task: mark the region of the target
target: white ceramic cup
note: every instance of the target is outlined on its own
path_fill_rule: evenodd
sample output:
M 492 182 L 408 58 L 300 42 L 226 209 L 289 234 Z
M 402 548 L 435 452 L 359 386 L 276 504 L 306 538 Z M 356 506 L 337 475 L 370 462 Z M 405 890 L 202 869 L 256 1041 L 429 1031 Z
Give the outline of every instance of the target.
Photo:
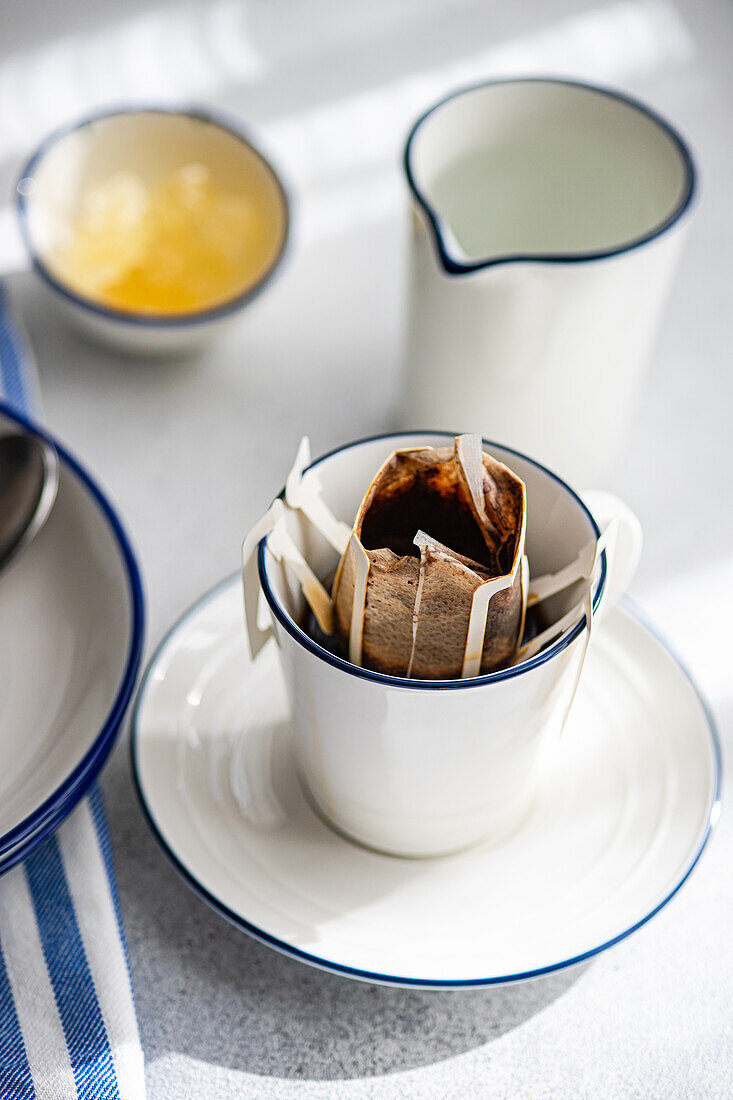
M 266 538 L 259 545 L 260 582 L 272 616 L 293 715 L 296 760 L 305 786 L 325 817 L 343 833 L 369 847 L 401 856 L 432 856 L 459 850 L 488 837 L 499 838 L 517 825 L 531 805 L 543 747 L 560 735 L 571 703 L 586 645 L 584 619 L 533 659 L 521 665 L 472 679 L 444 681 L 408 680 L 356 667 L 321 647 L 298 626 L 305 608 L 299 586 L 268 550 Z M 512 450 L 486 442 L 486 449 L 516 472 L 527 484 L 527 552 L 534 575 L 556 571 L 567 564 L 599 529 L 587 506 L 565 483 L 538 463 Z M 348 521 L 356 514 L 363 493 L 381 464 L 394 450 L 425 445 L 444 446 L 453 438 L 445 433 L 386 435 L 348 445 L 316 461 L 324 498 L 338 517 Z M 622 534 L 601 560 L 601 572 L 593 593 L 596 612 L 630 579 L 641 549 L 639 524 L 620 501 L 605 493 L 603 523 L 618 517 Z M 337 565 L 337 555 L 297 512 L 287 514 L 288 530 L 315 571 L 324 578 Z M 560 614 L 569 607 L 556 595 L 553 610 Z
M 405 149 L 405 170 L 412 198 L 406 378 L 400 420 L 404 429 L 440 422 L 503 440 L 543 459 L 576 486 L 601 484 L 620 453 L 688 222 L 696 182 L 692 158 L 683 140 L 668 124 L 643 105 L 609 90 L 560 80 L 524 79 L 489 83 L 458 92 L 434 106 L 414 126 Z
M 62 127 L 45 139 L 23 168 L 15 191 L 18 223 L 29 259 L 60 310 L 76 328 L 116 350 L 144 356 L 170 356 L 198 348 L 247 305 L 267 283 L 282 260 L 288 236 L 289 208 L 286 193 L 273 167 L 234 121 L 198 108 L 179 110 L 170 107 L 138 106 L 99 112 Z M 170 314 L 136 312 L 105 306 L 67 284 L 57 255 L 72 228 L 88 190 L 105 182 L 116 172 L 134 172 L 148 187 L 185 165 L 196 162 L 205 164 L 216 186 L 253 196 L 272 230 L 269 256 L 256 280 L 246 290 L 213 307 Z

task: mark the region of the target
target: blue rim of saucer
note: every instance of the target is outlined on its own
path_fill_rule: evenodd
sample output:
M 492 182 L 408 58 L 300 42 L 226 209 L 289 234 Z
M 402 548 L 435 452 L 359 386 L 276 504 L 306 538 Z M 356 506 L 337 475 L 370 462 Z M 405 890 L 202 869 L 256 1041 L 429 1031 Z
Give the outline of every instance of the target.
M 236 120 L 222 112 L 195 105 L 179 106 L 142 102 L 112 106 L 92 112 L 59 127 L 46 136 L 23 167 L 15 185 L 16 212 L 22 238 L 35 270 L 56 292 L 75 305 L 107 319 L 123 324 L 153 328 L 178 328 L 204 323 L 228 316 L 258 296 L 280 268 L 287 253 L 291 235 L 292 203 L 280 172 Z M 108 118 L 134 114 L 161 114 L 187 118 L 213 126 L 228 133 L 250 149 L 267 169 L 280 195 L 284 218 L 283 235 L 277 252 L 258 280 L 244 291 L 214 307 L 182 313 L 154 313 L 110 308 L 77 292 L 54 275 L 40 257 L 33 242 L 28 223 L 28 198 L 21 186 L 26 180 L 32 180 L 35 168 L 54 145 L 69 134 Z
M 437 691 L 467 689 L 491 682 L 498 682 L 520 675 L 545 663 L 573 643 L 586 627 L 585 615 L 555 641 L 529 660 L 513 666 L 477 676 L 460 679 L 433 680 L 401 677 L 386 674 L 355 665 L 322 647 L 300 628 L 283 608 L 270 583 L 267 573 L 265 556 L 267 540 L 266 535 L 258 545 L 258 570 L 262 591 L 274 615 L 286 631 L 299 643 L 320 659 L 350 675 L 402 689 Z M 453 440 L 458 433 L 443 431 L 415 429 L 411 430 L 376 434 L 333 449 L 312 462 L 307 469 L 312 469 L 334 455 L 373 442 L 411 437 L 439 437 Z M 494 441 L 482 439 L 483 445 L 490 450 L 494 448 L 515 456 L 532 465 L 563 488 L 583 510 L 598 538 L 601 533 L 592 514 L 580 496 L 558 475 L 536 460 L 515 449 Z M 592 611 L 596 612 L 600 604 L 607 576 L 607 557 L 605 549 L 601 556 L 601 573 L 593 596 Z M 284 487 L 278 497 L 283 500 L 285 492 Z
M 198 896 L 232 924 L 263 944 L 290 958 L 330 973 L 369 983 L 399 987 L 440 990 L 477 988 L 512 984 L 541 977 L 582 963 L 623 941 L 647 923 L 670 902 L 687 880 L 698 862 L 721 815 L 722 758 L 719 734 L 710 708 L 689 670 L 666 639 L 633 601 L 624 595 L 619 602 L 624 611 L 654 638 L 675 663 L 694 691 L 708 727 L 714 767 L 713 789 L 706 823 L 696 849 L 676 882 L 650 911 L 629 927 L 598 946 L 564 960 L 535 969 L 512 974 L 473 979 L 427 979 L 392 975 L 350 967 L 305 951 L 274 936 L 255 925 L 227 906 L 204 886 L 177 856 L 159 828 L 144 795 L 137 753 L 139 730 L 138 718 L 147 687 L 159 659 L 169 642 L 186 622 L 228 588 L 242 582 L 240 571 L 225 578 L 193 603 L 173 625 L 159 643 L 144 672 L 132 711 L 130 744 L 132 777 L 143 814 L 156 841 L 173 866 Z
M 129 589 L 131 619 L 130 640 L 120 684 L 103 725 L 88 750 L 53 793 L 19 823 L 0 837 L 0 875 L 28 855 L 58 827 L 83 797 L 100 771 L 112 748 L 132 695 L 142 657 L 145 615 L 143 591 L 139 569 L 127 535 L 115 511 L 96 482 L 78 461 L 46 431 L 30 419 L 20 414 L 4 402 L 0 401 L 0 414 L 25 430 L 35 434 L 55 447 L 60 459 L 80 480 L 103 514 L 108 523 L 124 565 Z
M 403 164 L 410 191 L 432 227 L 441 264 L 449 274 L 462 275 L 507 263 L 528 262 L 558 264 L 592 262 L 627 253 L 652 241 L 670 229 L 683 215 L 691 205 L 696 191 L 697 174 L 690 149 L 680 134 L 670 123 L 644 103 L 615 89 L 586 82 L 549 76 L 535 76 L 483 81 L 459 88 L 435 103 L 418 118 L 409 133 L 403 155 Z M 616 100 L 638 111 L 665 133 L 675 147 L 683 167 L 686 181 L 680 199 L 666 218 L 648 232 L 614 248 L 566 253 L 516 253 L 476 261 L 462 262 L 455 259 L 446 243 L 443 222 L 425 198 L 414 177 L 411 162 L 412 144 L 421 126 L 433 113 L 460 96 L 494 86 L 539 83 L 559 85 L 582 90 Z

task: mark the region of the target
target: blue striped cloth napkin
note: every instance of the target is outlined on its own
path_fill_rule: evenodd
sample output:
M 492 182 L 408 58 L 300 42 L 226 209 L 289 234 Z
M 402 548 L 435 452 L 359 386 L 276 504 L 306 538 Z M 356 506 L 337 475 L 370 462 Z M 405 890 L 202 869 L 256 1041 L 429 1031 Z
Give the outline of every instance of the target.
M 145 1100 L 144 1070 L 108 831 L 101 795 L 96 784 L 54 835 L 33 852 L 29 858 L 0 878 L 0 1099 L 7 1100 Z M 0 284 L 0 394 L 23 414 L 37 413 L 38 401 L 34 368 L 20 331 L 15 324 L 5 288 Z

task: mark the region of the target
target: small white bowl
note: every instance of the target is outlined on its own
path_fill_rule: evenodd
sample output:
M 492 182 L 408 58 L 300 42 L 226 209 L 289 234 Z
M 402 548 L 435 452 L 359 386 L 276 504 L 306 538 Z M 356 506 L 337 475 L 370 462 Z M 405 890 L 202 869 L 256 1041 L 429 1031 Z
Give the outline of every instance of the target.
M 198 346 L 241 309 L 267 284 L 283 257 L 289 230 L 289 202 L 283 186 L 271 164 L 236 125 L 201 109 L 176 110 L 163 107 L 149 106 L 107 110 L 90 116 L 55 131 L 44 140 L 25 165 L 15 190 L 20 231 L 34 267 L 70 320 L 85 333 L 119 350 L 145 355 L 170 355 Z M 68 286 L 53 259 L 54 247 L 74 224 L 84 195 L 118 171 L 132 171 L 149 185 L 192 161 L 207 165 L 215 184 L 227 189 L 242 191 L 255 184 L 265 213 L 275 226 L 271 257 L 253 286 L 216 306 L 196 311 L 166 314 L 128 311 L 106 306 Z

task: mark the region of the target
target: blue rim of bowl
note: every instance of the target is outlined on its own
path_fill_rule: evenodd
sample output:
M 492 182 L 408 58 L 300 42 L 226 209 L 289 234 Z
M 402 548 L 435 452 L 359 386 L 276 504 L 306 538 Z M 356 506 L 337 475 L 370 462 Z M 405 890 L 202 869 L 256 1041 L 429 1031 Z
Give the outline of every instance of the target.
M 704 829 L 693 855 L 675 883 L 650 911 L 626 929 L 599 945 L 570 958 L 538 968 L 512 974 L 472 979 L 434 979 L 406 977 L 359 969 L 318 956 L 287 943 L 255 925 L 230 908 L 206 888 L 177 856 L 159 828 L 144 793 L 137 752 L 139 732 L 139 714 L 147 688 L 159 659 L 180 628 L 216 597 L 242 580 L 239 571 L 220 582 L 191 605 L 163 637 L 150 660 L 143 676 L 132 711 L 130 744 L 133 781 L 144 816 L 156 841 L 173 866 L 198 896 L 232 924 L 258 941 L 288 957 L 332 974 L 366 982 L 397 987 L 442 990 L 507 985 L 544 976 L 584 962 L 623 941 L 648 922 L 670 902 L 687 880 L 698 862 L 721 815 L 722 758 L 719 734 L 710 708 L 688 668 L 665 638 L 633 601 L 624 595 L 619 602 L 622 609 L 654 639 L 675 663 L 695 693 L 709 732 L 714 772 L 710 804 Z
M 464 689 L 501 681 L 523 674 L 543 664 L 558 654 L 573 642 L 587 626 L 585 615 L 554 642 L 528 661 L 476 677 L 460 679 L 431 680 L 393 676 L 357 666 L 325 649 L 312 639 L 284 610 L 272 588 L 267 573 L 265 556 L 267 540 L 266 535 L 258 545 L 258 566 L 261 589 L 274 615 L 286 631 L 299 643 L 323 661 L 351 675 L 396 688 L 436 691 Z M 377 441 L 397 440 L 407 437 L 439 437 L 453 440 L 457 433 L 443 431 L 415 430 L 376 434 L 333 449 L 312 462 L 308 469 L 312 469 L 336 454 Z M 591 512 L 577 493 L 560 477 L 542 464 L 517 450 L 497 442 L 483 439 L 482 444 L 490 450 L 497 448 L 532 465 L 563 488 L 583 510 L 591 525 L 596 537 L 600 537 L 600 530 Z M 595 614 L 600 603 L 607 576 L 607 557 L 605 549 L 601 556 L 601 573 L 594 593 L 592 608 Z M 284 488 L 278 496 L 282 499 L 285 493 Z
M 105 763 L 117 739 L 113 737 L 104 743 L 98 754 L 91 759 L 85 771 L 78 779 L 78 796 L 75 787 L 71 789 L 67 797 L 51 810 L 38 824 L 33 832 L 0 857 L 0 877 L 17 864 L 24 861 L 48 838 L 55 832 L 89 790 Z
M 55 447 L 61 460 L 80 480 L 107 520 L 124 565 L 129 588 L 131 622 L 130 641 L 120 684 L 105 721 L 87 752 L 53 793 L 19 823 L 0 837 L 0 874 L 28 855 L 34 848 L 61 823 L 82 798 L 96 777 L 110 752 L 131 698 L 142 658 L 145 613 L 143 592 L 139 569 L 128 538 L 116 513 L 100 488 L 79 462 L 47 432 L 30 419 L 20 414 L 4 402 L 0 401 L 0 414 L 16 423 L 22 428 L 37 435 Z
M 238 122 L 223 113 L 194 105 L 178 107 L 160 104 L 134 103 L 114 106 L 95 111 L 55 129 L 41 142 L 22 169 L 15 186 L 16 213 L 22 238 L 35 270 L 55 291 L 74 304 L 108 320 L 120 323 L 152 328 L 175 328 L 204 323 L 228 316 L 250 302 L 265 288 L 280 267 L 286 255 L 291 236 L 292 204 L 280 173 Z M 28 196 L 21 190 L 21 183 L 32 178 L 37 165 L 57 142 L 75 131 L 109 118 L 135 114 L 162 114 L 192 119 L 218 128 L 235 138 L 250 149 L 267 169 L 280 195 L 284 219 L 283 234 L 278 251 L 258 280 L 244 291 L 214 307 L 182 313 L 150 313 L 109 308 L 75 291 L 52 273 L 38 254 L 33 242 L 28 223 Z
M 690 149 L 678 131 L 665 119 L 642 102 L 615 89 L 580 81 L 569 80 L 550 76 L 537 76 L 483 81 L 459 88 L 434 104 L 417 119 L 409 133 L 403 155 L 403 164 L 410 191 L 431 225 L 442 265 L 447 272 L 454 275 L 463 275 L 506 263 L 531 262 L 556 264 L 590 262 L 621 255 L 647 244 L 663 234 L 679 220 L 690 206 L 696 192 L 697 174 Z M 519 253 L 463 263 L 455 259 L 446 244 L 443 222 L 425 198 L 414 177 L 411 162 L 412 144 L 421 126 L 431 115 L 456 98 L 488 87 L 539 83 L 559 85 L 597 94 L 620 102 L 638 111 L 664 132 L 676 148 L 685 172 L 686 185 L 676 206 L 664 220 L 650 231 L 615 248 L 566 253 Z

